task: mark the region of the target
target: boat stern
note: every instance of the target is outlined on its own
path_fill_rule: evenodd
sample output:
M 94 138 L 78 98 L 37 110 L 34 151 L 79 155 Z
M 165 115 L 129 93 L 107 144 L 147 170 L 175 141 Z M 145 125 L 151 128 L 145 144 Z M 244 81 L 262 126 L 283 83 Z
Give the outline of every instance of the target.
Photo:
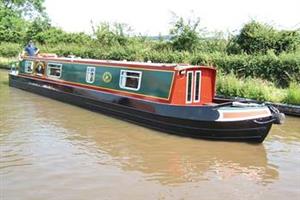
M 273 106 L 269 105 L 262 104 L 250 103 L 233 102 L 228 105 L 222 106 L 218 108 L 219 117 L 216 121 L 227 121 L 225 122 L 232 121 L 254 120 L 257 122 L 262 123 L 269 123 L 280 124 L 284 123 L 285 117 L 284 113 L 280 113 L 278 109 Z M 269 119 L 269 120 L 262 122 L 259 120 L 263 120 L 261 119 Z

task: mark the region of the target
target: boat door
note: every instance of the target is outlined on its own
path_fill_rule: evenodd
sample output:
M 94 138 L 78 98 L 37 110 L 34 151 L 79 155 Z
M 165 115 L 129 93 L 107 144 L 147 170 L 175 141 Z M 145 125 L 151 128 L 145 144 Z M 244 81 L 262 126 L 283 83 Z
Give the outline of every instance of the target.
M 190 70 L 192 71 L 187 71 L 186 80 L 186 104 L 188 104 L 199 103 L 201 99 L 201 70 Z

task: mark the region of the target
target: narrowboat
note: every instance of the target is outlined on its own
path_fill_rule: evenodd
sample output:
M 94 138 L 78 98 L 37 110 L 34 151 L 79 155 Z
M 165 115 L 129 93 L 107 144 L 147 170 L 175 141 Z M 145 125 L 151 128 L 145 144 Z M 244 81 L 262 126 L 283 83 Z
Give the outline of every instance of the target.
M 252 142 L 259 143 L 263 142 L 273 124 L 281 124 L 285 116 L 275 108 L 268 105 L 243 102 L 230 102 L 218 103 L 214 102 L 215 93 L 216 69 L 208 66 L 194 66 L 186 64 L 161 64 L 155 63 L 85 59 L 72 57 L 59 57 L 49 54 L 31 57 L 25 56 L 21 57 L 17 68 L 13 68 L 9 75 L 9 85 L 21 89 L 103 113 L 147 127 L 168 133 L 196 138 Z

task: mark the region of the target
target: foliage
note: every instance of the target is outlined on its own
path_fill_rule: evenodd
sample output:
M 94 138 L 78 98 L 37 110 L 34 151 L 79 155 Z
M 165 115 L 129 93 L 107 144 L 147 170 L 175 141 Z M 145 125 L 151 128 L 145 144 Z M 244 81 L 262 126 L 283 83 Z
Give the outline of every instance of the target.
M 91 27 L 93 28 L 93 33 L 96 38 L 98 43 L 104 46 L 108 46 L 109 47 L 119 45 L 123 46 L 127 44 L 128 40 L 128 37 L 129 33 L 128 33 L 131 29 L 128 25 L 119 23 L 115 23 L 112 27 L 109 23 L 101 23 L 101 24 L 95 27 Z
M 260 101 L 282 102 L 285 97 L 285 90 L 276 88 L 271 82 L 268 82 L 261 79 L 253 78 L 246 78 L 239 79 L 232 73 L 228 74 L 220 73 L 219 72 L 217 82 L 217 93 L 229 97 L 242 97 L 246 98 L 253 99 Z
M 0 0 L 0 9 L 4 9 L 9 10 L 12 12 L 17 13 L 21 16 L 31 18 L 31 19 L 40 16 L 45 16 L 44 10 L 46 9 L 43 6 L 44 0 Z
M 63 29 L 52 27 L 51 27 L 46 30 L 42 31 L 38 33 L 31 38 L 35 41 L 36 41 L 41 44 L 53 44 L 51 45 L 64 43 L 77 44 L 86 44 L 91 42 L 91 37 L 87 35 L 84 33 L 67 33 L 62 30 Z
M 238 41 L 238 36 L 236 36 L 230 35 L 228 39 L 227 45 L 226 48 L 226 53 L 229 54 L 242 54 L 243 52 L 242 47 L 239 45 L 237 39 Z
M 251 21 L 251 22 L 245 25 L 242 29 L 239 35 L 237 35 L 235 41 L 245 53 L 251 54 L 262 53 L 266 53 L 271 50 L 278 54 L 285 52 L 291 52 L 296 50 L 300 43 L 300 35 L 299 31 L 277 31 L 272 27 L 268 25 L 262 24 L 255 21 Z
M 194 21 L 190 19 L 186 21 L 181 16 L 174 24 L 172 29 L 170 30 L 171 38 L 172 45 L 174 50 L 183 51 L 192 51 L 196 49 L 199 43 L 200 38 L 199 33 L 199 31 L 200 19 L 198 18 Z
M 24 40 L 27 39 L 26 32 L 30 23 L 30 20 L 34 20 L 35 18 L 46 19 L 47 17 L 43 10 L 45 9 L 43 6 L 44 0 L 0 0 L 0 42 L 11 42 L 24 43 Z
M 16 43 L 8 43 L 4 42 L 0 44 L 0 56 L 5 57 L 16 57 L 22 50 L 22 49 L 21 45 L 20 45 Z
M 226 53 L 227 49 L 228 41 L 222 38 L 216 37 L 210 37 L 208 38 L 200 38 L 199 42 L 196 49 L 196 53 L 197 52 L 214 53 L 217 52 L 222 53 Z
M 284 100 L 282 101 L 289 104 L 300 105 L 300 84 L 295 82 L 291 82 L 291 83 L 288 88 L 287 90 L 287 94 Z
M 300 45 L 300 34 L 299 30 L 297 31 L 290 31 L 285 30 L 278 32 L 278 38 L 276 42 L 276 44 L 275 51 L 278 53 L 289 52 L 293 52 L 297 50 L 297 49 Z
M 21 18 L 19 14 L 8 9 L 0 7 L 0 41 L 7 42 L 17 42 L 21 41 L 24 37 L 25 34 L 24 29 L 25 26 L 23 25 L 27 23 L 24 19 Z
M 38 42 L 43 43 L 39 37 L 38 35 L 41 33 L 46 31 L 50 29 L 51 27 L 51 25 L 49 19 L 44 19 L 39 17 L 35 19 L 34 20 L 34 21 L 28 24 L 28 25 L 26 33 L 24 40 L 24 42 L 27 42 L 31 40 L 34 40 Z
M 104 46 L 96 42 L 91 42 L 93 38 L 78 39 L 77 36 L 72 36 L 56 34 L 56 40 L 51 41 L 51 36 L 45 41 L 49 41 L 46 44 L 42 45 L 37 44 L 41 51 L 55 53 L 61 56 L 66 56 L 73 54 L 80 57 L 102 59 L 126 60 L 133 61 L 146 61 L 166 63 L 190 63 L 196 65 L 205 65 L 216 66 L 219 70 L 223 70 L 224 73 L 229 73 L 233 72 L 237 77 L 248 77 L 259 78 L 273 82 L 278 86 L 283 87 L 288 86 L 290 81 L 294 80 L 300 82 L 300 54 L 296 53 L 290 54 L 282 54 L 278 56 L 271 52 L 265 55 L 248 55 L 244 54 L 234 55 L 228 55 L 224 53 L 191 52 L 185 51 L 174 51 L 167 48 L 158 48 L 157 42 L 153 42 L 136 37 L 128 38 L 126 46 L 117 45 L 109 46 Z M 2 43 L 0 46 L 0 55 L 8 57 L 15 56 L 20 52 L 21 52 L 22 46 L 14 43 Z M 87 41 L 80 44 L 79 41 Z M 57 43 L 59 40 L 62 42 Z
M 191 63 L 201 65 L 211 65 L 215 66 L 219 69 L 221 69 L 226 73 L 234 72 L 238 77 L 255 77 L 270 81 L 275 83 L 279 86 L 284 87 L 288 86 L 289 82 L 292 80 L 300 81 L 300 55 L 292 54 L 284 54 L 277 56 L 271 53 L 264 55 L 252 55 L 252 56 L 244 54 L 234 55 L 228 55 L 220 53 L 206 54 L 201 53 L 194 55 L 191 59 Z
M 5 69 L 10 69 L 11 66 L 9 66 L 13 63 L 19 62 L 18 61 L 18 59 L 14 57 L 10 58 L 11 57 L 0 57 L 0 68 Z

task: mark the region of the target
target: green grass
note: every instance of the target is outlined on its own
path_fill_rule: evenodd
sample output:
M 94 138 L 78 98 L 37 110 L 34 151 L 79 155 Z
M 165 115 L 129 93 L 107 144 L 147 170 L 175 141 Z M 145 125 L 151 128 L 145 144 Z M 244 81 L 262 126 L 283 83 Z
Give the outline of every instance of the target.
M 255 78 L 237 78 L 233 73 L 227 74 L 219 73 L 217 79 L 217 93 L 229 97 L 240 97 L 258 100 L 259 101 L 267 101 L 277 103 L 283 102 L 287 97 L 287 93 L 286 89 L 282 89 L 278 88 L 272 83 L 261 79 Z
M 300 84 L 295 82 L 292 82 L 288 88 L 287 89 L 287 94 L 283 102 L 289 104 L 300 105 Z
M 1 70 L 0 68 L 0 89 L 1 89 L 3 85 L 8 85 L 8 72 L 5 70 Z
M 16 62 L 19 60 L 15 57 L 10 58 L 0 57 L 0 68 L 5 69 L 10 69 L 10 64 L 14 62 Z

